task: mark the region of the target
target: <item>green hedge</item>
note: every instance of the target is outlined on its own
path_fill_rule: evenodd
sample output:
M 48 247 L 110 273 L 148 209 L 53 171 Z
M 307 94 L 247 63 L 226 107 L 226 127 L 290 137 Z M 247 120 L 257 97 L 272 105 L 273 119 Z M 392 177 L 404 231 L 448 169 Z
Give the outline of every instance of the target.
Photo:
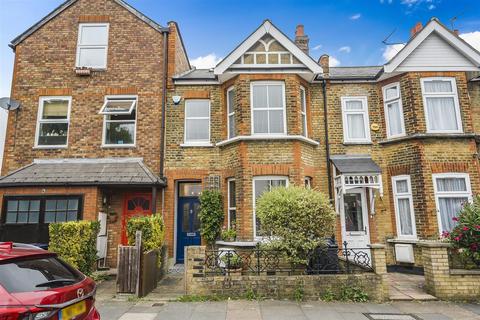
M 223 224 L 224 220 L 224 213 L 223 208 L 222 195 L 220 191 L 216 190 L 204 190 L 200 196 L 200 207 L 199 218 L 201 223 L 200 232 L 203 238 L 208 244 L 213 246 L 215 242 L 221 234 L 221 228 Z
M 163 246 L 164 242 L 165 232 L 165 227 L 163 219 L 161 215 L 157 214 L 155 215 L 139 217 L 133 217 L 127 221 L 127 233 L 128 241 L 129 245 L 135 245 L 135 234 L 137 230 L 142 231 L 142 237 L 143 251 L 146 252 L 155 249 L 159 249 Z
M 49 250 L 57 253 L 59 257 L 68 263 L 77 268 L 83 273 L 87 275 L 91 275 L 95 268 L 95 264 L 97 257 L 96 243 L 97 237 L 100 227 L 99 222 L 95 221 L 71 221 L 73 222 L 57 223 L 51 223 L 49 226 L 49 235 L 50 239 L 49 246 Z

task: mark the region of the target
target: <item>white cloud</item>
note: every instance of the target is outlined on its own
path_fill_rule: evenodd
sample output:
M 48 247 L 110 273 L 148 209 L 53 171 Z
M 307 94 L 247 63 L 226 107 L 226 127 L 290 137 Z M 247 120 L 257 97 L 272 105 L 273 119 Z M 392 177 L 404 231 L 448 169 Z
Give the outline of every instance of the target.
M 190 64 L 198 69 L 207 69 L 215 67 L 215 66 L 222 58 L 217 56 L 215 53 L 211 53 L 205 56 L 200 56 L 191 60 L 190 59 Z
M 460 37 L 463 39 L 473 47 L 477 50 L 480 51 L 480 31 L 475 31 L 473 32 L 472 32 L 460 34 Z
M 350 15 L 350 20 L 357 20 L 362 16 L 360 15 L 362 14 L 358 13 L 356 14 L 355 14 L 351 16 Z
M 329 66 L 331 67 L 335 67 L 340 65 L 341 64 L 339 60 L 332 56 L 330 56 L 329 59 Z
M 396 44 L 392 45 L 388 45 L 384 50 L 382 55 L 385 61 L 386 62 L 387 62 L 393 58 L 405 45 L 406 44 Z
M 432 10 L 436 8 L 436 6 L 432 4 L 427 7 L 429 8 L 427 9 Z
M 318 50 L 322 48 L 322 45 L 320 44 L 315 46 L 312 48 L 312 51 L 314 51 Z
M 343 46 L 339 48 L 340 53 L 341 52 L 350 53 L 351 51 L 351 47 L 347 46 Z

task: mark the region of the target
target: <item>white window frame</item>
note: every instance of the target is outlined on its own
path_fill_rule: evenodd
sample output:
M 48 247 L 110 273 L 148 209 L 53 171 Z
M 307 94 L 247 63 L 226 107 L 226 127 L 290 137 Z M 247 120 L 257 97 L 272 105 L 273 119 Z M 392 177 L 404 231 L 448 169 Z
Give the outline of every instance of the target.
M 108 49 L 109 35 L 109 23 L 80 23 L 78 29 L 77 47 L 76 58 L 76 67 L 78 68 L 85 67 L 94 69 L 98 69 L 102 70 L 107 68 Z M 81 37 L 84 27 L 93 27 L 91 26 L 106 27 L 107 35 L 107 45 L 84 45 L 80 44 Z M 93 49 L 98 48 L 105 48 L 105 55 L 104 60 L 105 62 L 103 66 L 84 66 L 80 65 L 80 52 L 82 48 L 88 49 L 89 48 Z
M 256 240 L 261 240 L 265 237 L 257 236 L 256 223 L 256 204 L 255 193 L 256 195 L 255 187 L 255 183 L 256 181 L 260 181 L 279 180 L 286 181 L 285 187 L 289 187 L 289 177 L 287 176 L 254 176 L 252 180 L 252 203 L 253 211 L 252 209 L 253 223 L 253 238 Z
M 368 100 L 366 96 L 345 96 L 341 98 L 343 127 L 344 143 L 360 143 L 358 144 L 367 143 L 371 143 L 371 137 L 369 121 Z M 363 115 L 366 138 L 357 139 L 353 139 L 348 137 L 348 126 L 347 115 L 350 114 L 361 114 Z M 349 101 L 362 101 L 362 110 L 346 110 L 346 103 Z
M 401 96 L 400 82 L 396 82 L 391 84 L 387 85 L 382 88 L 384 104 L 384 111 L 386 126 L 386 130 L 387 138 L 393 138 L 405 136 L 406 134 L 404 119 L 403 106 Z M 401 126 L 401 133 L 397 134 L 390 134 L 390 123 L 388 115 L 388 105 L 398 102 L 399 107 Z M 397 96 L 389 99 L 387 99 L 386 91 L 392 88 L 397 88 Z
M 236 182 L 235 178 L 230 178 L 228 179 L 227 180 L 227 199 L 228 197 L 227 204 L 227 228 L 230 229 L 231 223 L 230 215 L 230 211 L 234 210 L 236 215 L 237 212 L 237 210 L 236 206 L 234 207 L 231 206 L 230 198 L 231 192 L 230 183 L 233 182 L 235 183 L 235 192 L 237 189 Z M 235 194 L 235 201 L 237 201 L 236 195 L 236 191 Z
M 463 133 L 462 119 L 461 115 L 459 102 L 458 97 L 458 92 L 456 83 L 456 79 L 453 77 L 430 77 L 426 78 L 420 78 L 421 83 L 422 97 L 424 108 L 425 117 L 427 133 Z M 435 130 L 430 128 L 430 122 L 427 109 L 427 101 L 426 103 L 428 97 L 450 97 L 454 99 L 454 103 L 455 111 L 457 122 L 457 130 Z M 450 81 L 452 88 L 452 92 L 448 92 L 428 93 L 425 92 L 425 82 L 432 81 Z
M 306 90 L 303 86 L 300 86 L 300 91 L 301 99 L 303 96 L 303 104 L 301 105 L 302 131 L 305 130 L 303 136 L 308 138 L 308 133 L 307 106 L 307 102 L 306 97 L 307 99 Z M 299 100 L 302 101 L 302 99 Z
M 126 114 L 125 115 L 131 114 L 136 105 L 137 101 L 137 98 L 132 96 L 107 96 L 103 105 L 99 113 L 99 114 L 106 115 Z M 128 111 L 121 111 L 117 112 L 111 111 L 104 111 L 107 106 L 109 101 L 113 101 L 112 100 L 123 102 L 132 102 Z
M 467 201 L 471 203 L 473 200 L 472 194 L 469 173 L 455 173 L 449 172 L 451 173 L 444 173 L 432 174 L 433 183 L 435 199 L 437 217 L 437 221 L 440 234 L 443 232 L 442 224 L 441 220 L 439 202 L 439 198 L 467 198 Z M 437 178 L 461 178 L 465 179 L 466 191 L 438 191 L 437 184 Z
M 312 188 L 312 177 L 308 176 L 305 176 L 304 179 L 304 184 L 305 188 L 310 189 Z
M 71 96 L 43 96 L 39 98 L 39 104 L 37 118 L 35 141 L 34 148 L 64 148 L 68 147 L 68 143 L 70 130 L 70 118 L 72 98 Z M 42 123 L 67 123 L 67 134 L 66 143 L 63 145 L 45 145 L 39 144 L 40 130 Z M 67 118 L 65 119 L 52 119 L 44 120 L 42 119 L 44 104 L 44 102 L 49 100 L 61 100 L 68 101 Z
M 394 201 L 395 216 L 396 220 L 397 238 L 402 239 L 417 239 L 417 234 L 414 209 L 411 183 L 411 179 L 410 175 L 399 175 L 392 177 L 392 189 Z M 401 231 L 400 215 L 398 201 L 404 199 L 408 199 L 410 208 L 410 218 L 412 222 L 412 227 L 413 235 L 403 235 Z M 406 181 L 407 183 L 408 191 L 400 193 L 397 189 L 397 181 Z
M 250 98 L 251 120 L 251 134 L 257 136 L 267 136 L 265 137 L 283 136 L 287 135 L 287 125 L 286 108 L 285 85 L 284 81 L 255 81 L 250 83 Z M 264 85 L 281 85 L 282 89 L 282 98 L 283 108 L 253 108 L 253 86 L 262 86 Z M 283 133 L 255 133 L 254 122 L 254 111 L 267 111 L 267 121 L 268 131 L 270 131 L 270 120 L 269 111 L 279 110 L 283 111 L 283 124 L 284 128 Z M 268 91 L 267 93 L 267 106 L 268 104 Z
M 102 147 L 115 148 L 121 148 L 136 147 L 136 135 L 138 112 L 138 95 L 108 95 L 104 97 L 104 103 L 99 114 L 104 114 L 103 124 L 102 143 Z M 128 121 L 134 121 L 134 129 L 133 144 L 106 144 L 106 137 L 107 123 L 123 122 L 127 122 Z M 113 112 L 102 113 L 109 99 L 113 98 L 115 99 L 130 100 L 134 99 L 135 102 L 133 103 L 129 113 L 123 112 L 117 112 L 113 113 Z M 107 116 L 119 114 L 120 115 L 131 114 L 135 110 L 135 120 L 107 120 Z
M 209 146 L 211 145 L 210 140 L 211 142 L 211 101 L 208 99 L 187 99 L 185 100 L 184 109 L 184 145 L 189 146 Z M 187 140 L 187 120 L 208 120 L 208 139 L 198 140 L 191 141 Z M 187 119 L 187 104 L 194 101 L 207 101 L 208 103 L 208 108 L 209 112 L 208 117 L 188 117 Z
M 234 132 L 232 136 L 231 137 L 230 126 L 230 117 L 233 116 L 233 121 L 235 122 L 235 109 L 233 109 L 233 112 L 229 112 L 230 108 L 230 103 L 229 96 L 230 92 L 235 90 L 235 88 L 236 87 L 232 86 L 227 89 L 226 101 L 227 99 L 227 139 L 231 139 L 235 137 L 236 135 Z M 236 125 L 235 123 L 233 124 Z

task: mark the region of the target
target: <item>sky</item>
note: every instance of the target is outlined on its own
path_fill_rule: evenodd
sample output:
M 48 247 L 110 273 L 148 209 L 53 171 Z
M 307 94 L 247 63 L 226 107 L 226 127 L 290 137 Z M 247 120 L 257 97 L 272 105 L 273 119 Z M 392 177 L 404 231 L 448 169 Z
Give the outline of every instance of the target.
M 330 55 L 330 62 L 333 66 L 378 65 L 382 64 L 395 55 L 409 38 L 410 29 L 419 21 L 424 24 L 432 17 L 436 17 L 450 28 L 458 29 L 462 37 L 480 51 L 480 0 L 178 0 L 172 1 L 160 0 L 124 0 L 146 15 L 164 26 L 172 19 L 178 23 L 191 62 L 199 68 L 209 68 L 230 52 L 262 23 L 264 19 L 269 19 L 286 34 L 293 38 L 296 24 L 304 24 L 306 33 L 310 39 L 310 54 L 315 59 L 325 53 Z M 8 45 L 13 38 L 20 34 L 64 1 L 62 0 L 0 0 L 0 97 L 9 96 L 13 65 L 14 54 Z M 5 124 L 5 112 L 0 111 L 0 155 L 1 155 Z M 388 45 L 381 43 L 390 35 L 387 41 Z

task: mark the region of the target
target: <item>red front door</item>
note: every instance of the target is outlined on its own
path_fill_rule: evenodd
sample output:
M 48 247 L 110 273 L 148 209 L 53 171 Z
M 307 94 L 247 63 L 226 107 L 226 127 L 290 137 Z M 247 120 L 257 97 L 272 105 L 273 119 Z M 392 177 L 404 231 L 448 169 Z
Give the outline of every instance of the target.
M 121 240 L 123 245 L 128 245 L 127 232 L 127 221 L 131 218 L 137 216 L 141 216 L 150 215 L 152 206 L 151 201 L 151 194 L 125 194 L 124 199 L 124 211 L 122 217 L 122 238 Z

